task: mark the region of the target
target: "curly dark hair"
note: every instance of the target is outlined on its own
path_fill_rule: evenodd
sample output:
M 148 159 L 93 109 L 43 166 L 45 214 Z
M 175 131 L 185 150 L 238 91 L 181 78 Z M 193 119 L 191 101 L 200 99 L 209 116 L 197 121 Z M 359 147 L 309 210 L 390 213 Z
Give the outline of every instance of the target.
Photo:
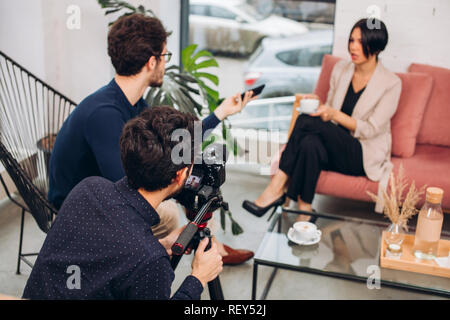
M 115 69 L 118 75 L 127 76 L 138 74 L 151 56 L 156 56 L 159 62 L 160 56 L 166 43 L 168 34 L 159 19 L 136 13 L 119 18 L 112 26 L 108 34 L 108 54 Z
M 194 163 L 194 156 L 197 151 L 194 147 L 194 123 L 197 119 L 194 115 L 178 111 L 171 107 L 163 106 L 149 108 L 142 112 L 139 116 L 128 121 L 124 127 L 122 133 L 120 140 L 121 156 L 123 166 L 130 185 L 133 189 L 143 188 L 148 191 L 160 190 L 170 185 L 176 176 L 177 171 L 190 166 Z M 189 149 L 180 149 L 181 151 L 185 150 L 189 150 L 190 163 L 176 163 L 172 158 L 172 150 L 181 143 Z M 190 135 L 190 141 L 185 141 L 181 138 L 173 140 L 172 135 L 176 129 L 187 129 Z M 182 157 L 185 156 L 181 152 L 176 154 Z M 174 152 L 178 152 L 177 148 Z

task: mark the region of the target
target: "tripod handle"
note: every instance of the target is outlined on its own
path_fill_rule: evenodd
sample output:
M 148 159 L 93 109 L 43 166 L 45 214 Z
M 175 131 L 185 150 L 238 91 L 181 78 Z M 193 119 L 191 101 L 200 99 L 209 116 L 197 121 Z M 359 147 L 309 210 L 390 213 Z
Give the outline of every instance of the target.
M 171 248 L 174 255 L 183 255 L 183 254 L 187 248 L 187 247 L 194 236 L 198 229 L 198 225 L 193 222 L 190 222 L 182 232 Z

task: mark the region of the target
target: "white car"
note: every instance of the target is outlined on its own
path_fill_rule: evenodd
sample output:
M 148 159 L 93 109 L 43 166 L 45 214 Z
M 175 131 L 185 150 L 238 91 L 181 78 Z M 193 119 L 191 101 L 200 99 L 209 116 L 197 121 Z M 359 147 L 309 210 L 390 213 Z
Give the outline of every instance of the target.
M 321 70 L 321 64 L 324 55 L 332 52 L 333 34 L 333 30 L 329 30 L 311 31 L 302 35 L 286 39 L 265 39 L 249 59 L 244 68 L 244 81 L 246 90 L 265 84 L 266 85 L 260 97 L 265 98 L 294 95 L 296 93 L 310 93 L 313 91 Z
M 245 55 L 252 53 L 258 46 L 263 38 L 268 37 L 288 37 L 301 34 L 308 32 L 308 28 L 304 24 L 288 19 L 273 15 L 264 16 L 259 13 L 251 6 L 244 1 L 234 0 L 191 0 L 189 21 L 190 29 L 190 39 L 191 43 L 198 44 L 200 48 L 207 49 L 214 52 L 220 52 L 235 53 Z

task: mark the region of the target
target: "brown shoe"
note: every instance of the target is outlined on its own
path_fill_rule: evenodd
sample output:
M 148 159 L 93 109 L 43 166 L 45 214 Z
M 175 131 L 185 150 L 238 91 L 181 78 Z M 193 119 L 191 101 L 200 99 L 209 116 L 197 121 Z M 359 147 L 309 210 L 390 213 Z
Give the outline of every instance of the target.
M 227 251 L 228 255 L 222 257 L 223 264 L 226 265 L 237 265 L 243 263 L 248 260 L 252 258 L 254 254 L 252 251 L 240 249 L 234 249 L 224 244 L 223 245 L 225 250 Z

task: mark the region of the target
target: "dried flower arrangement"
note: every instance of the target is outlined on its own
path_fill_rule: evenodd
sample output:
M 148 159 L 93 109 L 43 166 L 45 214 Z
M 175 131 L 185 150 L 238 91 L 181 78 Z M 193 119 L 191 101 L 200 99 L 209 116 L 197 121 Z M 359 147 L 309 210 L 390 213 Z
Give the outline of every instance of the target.
M 389 181 L 388 192 L 386 190 L 382 190 L 382 195 L 385 203 L 384 210 L 384 214 L 393 224 L 397 224 L 407 232 L 407 223 L 410 218 L 419 212 L 416 205 L 425 191 L 426 186 L 424 186 L 420 189 L 416 189 L 414 180 L 411 184 L 405 198 L 403 196 L 404 191 L 407 186 L 407 182 L 404 176 L 404 170 L 401 164 L 396 178 L 393 172 L 391 173 Z M 366 192 L 374 202 L 378 201 L 378 196 L 368 191 Z

